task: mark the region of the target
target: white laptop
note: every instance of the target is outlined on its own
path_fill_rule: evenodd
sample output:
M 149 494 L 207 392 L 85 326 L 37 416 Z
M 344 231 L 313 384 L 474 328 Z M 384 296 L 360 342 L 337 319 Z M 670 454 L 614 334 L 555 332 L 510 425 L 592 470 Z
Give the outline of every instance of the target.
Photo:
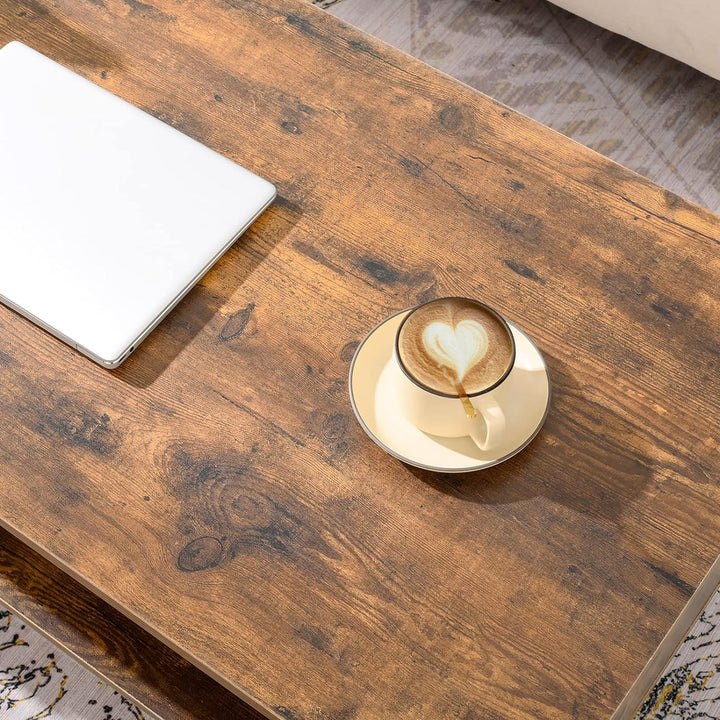
M 275 186 L 19 42 L 12 42 L 0 49 L 0 300 L 106 368 L 118 366 L 275 198 Z

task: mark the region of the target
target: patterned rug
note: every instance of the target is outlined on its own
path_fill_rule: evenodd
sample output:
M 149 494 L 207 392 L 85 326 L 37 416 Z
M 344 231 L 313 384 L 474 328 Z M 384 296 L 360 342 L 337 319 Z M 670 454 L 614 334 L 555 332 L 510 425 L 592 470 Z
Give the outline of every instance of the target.
M 143 711 L 28 625 L 5 605 L 0 604 L 0 719 L 5 720 L 41 720 L 48 717 L 54 720 L 154 720 L 155 716 Z
M 682 720 L 720 718 L 720 588 L 714 594 L 648 694 L 634 720 Z

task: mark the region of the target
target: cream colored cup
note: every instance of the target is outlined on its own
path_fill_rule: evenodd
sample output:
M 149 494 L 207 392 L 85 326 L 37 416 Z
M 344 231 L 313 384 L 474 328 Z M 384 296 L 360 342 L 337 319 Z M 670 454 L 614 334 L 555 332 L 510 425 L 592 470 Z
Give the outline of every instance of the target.
M 505 415 L 493 393 L 508 377 L 515 363 L 515 343 L 512 332 L 504 319 L 495 311 L 483 303 L 471 300 L 494 314 L 505 328 L 512 346 L 512 358 L 504 374 L 491 386 L 480 392 L 467 396 L 464 401 L 459 395 L 447 395 L 426 387 L 416 380 L 403 364 L 398 351 L 398 336 L 406 319 L 423 304 L 411 310 L 400 325 L 396 336 L 392 362 L 389 368 L 398 391 L 399 410 L 411 423 L 424 432 L 441 437 L 470 437 L 481 451 L 489 451 L 501 443 L 506 427 Z M 474 417 L 469 416 L 474 409 Z

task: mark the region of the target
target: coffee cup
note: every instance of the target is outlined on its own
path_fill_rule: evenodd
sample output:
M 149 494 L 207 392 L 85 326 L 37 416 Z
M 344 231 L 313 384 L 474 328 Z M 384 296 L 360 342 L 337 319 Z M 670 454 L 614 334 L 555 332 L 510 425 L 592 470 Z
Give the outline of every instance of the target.
M 516 352 L 513 335 L 506 321 L 493 309 L 478 300 L 450 297 L 433 300 L 412 309 L 402 321 L 397 331 L 393 356 L 390 366 L 402 415 L 420 430 L 441 437 L 470 437 L 481 451 L 491 450 L 502 442 L 506 426 L 505 413 L 493 393 L 508 377 L 514 365 Z

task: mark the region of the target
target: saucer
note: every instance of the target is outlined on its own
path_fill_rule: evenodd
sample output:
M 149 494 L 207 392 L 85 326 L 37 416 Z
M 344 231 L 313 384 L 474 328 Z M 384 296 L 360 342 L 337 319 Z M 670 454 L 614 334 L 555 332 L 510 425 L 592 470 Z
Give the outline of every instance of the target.
M 418 429 L 400 413 L 396 385 L 391 380 L 390 366 L 393 361 L 394 339 L 400 324 L 410 309 L 399 312 L 383 321 L 370 332 L 357 349 L 350 367 L 349 388 L 351 404 L 359 423 L 372 440 L 384 450 L 405 463 L 424 469 L 441 472 L 466 472 L 480 470 L 501 463 L 524 449 L 538 433 L 546 418 L 550 403 L 550 383 L 547 368 L 540 352 L 527 335 L 513 324 L 508 322 L 516 344 L 516 362 L 508 377 L 493 393 L 505 414 L 507 426 L 502 442 L 490 451 L 481 451 L 469 437 L 443 438 L 428 434 Z

